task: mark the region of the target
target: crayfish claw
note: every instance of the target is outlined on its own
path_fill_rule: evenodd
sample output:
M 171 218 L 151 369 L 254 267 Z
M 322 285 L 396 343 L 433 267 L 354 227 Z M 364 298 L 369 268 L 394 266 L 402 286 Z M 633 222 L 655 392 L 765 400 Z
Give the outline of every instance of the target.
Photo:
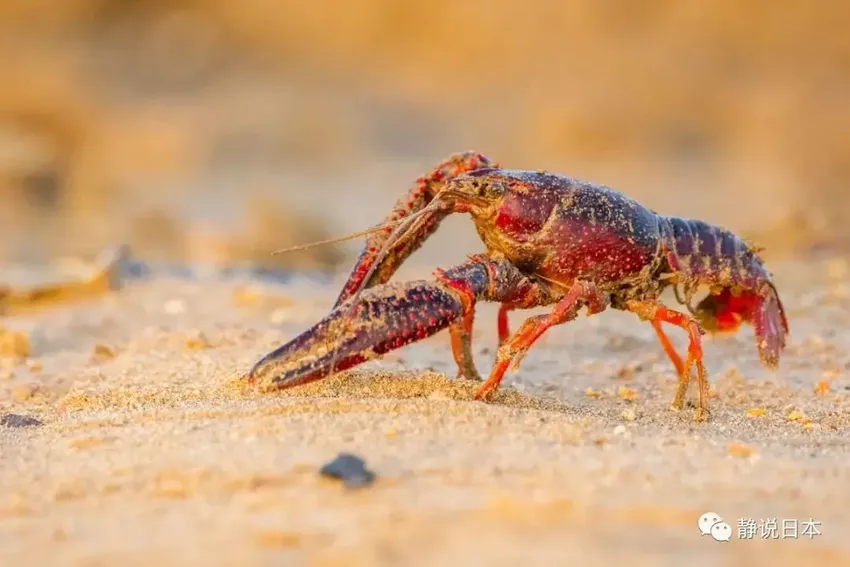
M 286 344 L 271 352 L 256 364 L 249 374 L 248 381 L 268 389 L 284 389 L 319 380 L 334 372 L 339 372 L 436 333 L 445 328 L 462 314 L 463 304 L 451 291 L 438 284 L 425 281 L 413 281 L 370 288 L 363 292 L 352 310 L 349 302 L 344 302 L 321 321 Z

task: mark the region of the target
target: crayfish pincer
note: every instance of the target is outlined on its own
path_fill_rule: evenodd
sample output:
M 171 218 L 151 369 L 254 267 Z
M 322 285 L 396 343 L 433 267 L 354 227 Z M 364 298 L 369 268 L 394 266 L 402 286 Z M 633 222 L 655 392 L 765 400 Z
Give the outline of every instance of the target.
M 761 362 L 775 370 L 789 331 L 784 309 L 772 279 L 755 249 L 729 230 L 700 221 L 660 215 L 623 194 L 606 187 L 550 173 L 504 169 L 476 152 L 453 155 L 424 176 L 400 199 L 384 223 L 358 235 L 368 234 L 367 242 L 329 316 L 257 362 L 247 378 L 268 387 L 286 388 L 314 381 L 448 328 L 453 355 L 461 377 L 480 380 L 472 357 L 471 336 L 476 302 L 499 302 L 498 325 L 499 347 L 495 364 L 474 397 L 482 400 L 497 389 L 507 368 L 516 368 L 527 351 L 550 327 L 574 320 L 583 307 L 589 316 L 610 308 L 632 312 L 652 325 L 660 343 L 680 377 L 672 408 L 682 409 L 693 369 L 698 383 L 697 421 L 709 418 L 708 387 L 701 338 L 705 332 L 735 332 L 743 322 L 753 326 Z M 399 267 L 451 213 L 469 213 L 487 251 L 453 267 L 435 271 L 433 280 L 387 283 Z M 513 334 L 508 330 L 508 311 L 552 305 L 550 313 L 529 317 Z M 662 329 L 663 323 L 681 328 L 688 334 L 689 344 L 684 362 Z M 670 287 L 686 313 L 663 305 L 658 298 Z M 710 292 L 694 306 L 695 293 L 706 286 Z

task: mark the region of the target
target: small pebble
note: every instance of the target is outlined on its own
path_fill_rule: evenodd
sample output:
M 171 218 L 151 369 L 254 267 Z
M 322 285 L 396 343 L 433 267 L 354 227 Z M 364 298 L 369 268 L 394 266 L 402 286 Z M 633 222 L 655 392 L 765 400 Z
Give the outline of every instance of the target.
M 0 417 L 0 425 L 15 428 L 30 427 L 43 425 L 42 421 L 34 417 L 9 413 L 11 414 L 6 414 Z
M 319 473 L 323 476 L 342 480 L 346 488 L 352 489 L 364 487 L 371 485 L 375 479 L 375 473 L 365 468 L 365 461 L 358 456 L 346 453 L 340 453 L 336 458 L 322 467 Z

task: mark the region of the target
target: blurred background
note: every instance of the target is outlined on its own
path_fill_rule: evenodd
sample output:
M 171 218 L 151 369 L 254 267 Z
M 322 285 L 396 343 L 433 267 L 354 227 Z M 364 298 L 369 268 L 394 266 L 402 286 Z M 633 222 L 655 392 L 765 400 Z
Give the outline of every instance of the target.
M 661 212 L 701 218 L 731 227 L 769 247 L 767 255 L 809 253 L 815 248 L 840 249 L 850 243 L 850 32 L 850 3 L 841 1 L 551 0 L 428 0 L 112 0 L 2 0 L 0 14 L 0 262 L 42 261 L 61 255 L 94 255 L 108 245 L 128 244 L 135 256 L 150 260 L 228 265 L 232 263 L 345 271 L 362 241 L 275 258 L 271 250 L 375 225 L 417 176 L 451 153 L 474 148 L 507 167 L 551 170 L 616 187 Z M 430 267 L 452 263 L 482 248 L 466 218 L 452 219 L 416 259 Z

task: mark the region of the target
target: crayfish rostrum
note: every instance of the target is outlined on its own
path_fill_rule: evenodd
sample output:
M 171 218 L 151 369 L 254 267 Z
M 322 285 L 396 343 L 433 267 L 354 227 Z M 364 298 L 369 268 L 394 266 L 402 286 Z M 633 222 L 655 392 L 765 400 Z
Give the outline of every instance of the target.
M 606 187 L 546 172 L 504 169 L 476 152 L 456 153 L 420 179 L 397 203 L 384 224 L 369 231 L 368 240 L 330 314 L 311 328 L 261 359 L 248 374 L 249 381 L 269 387 L 286 388 L 317 380 L 449 328 L 453 355 L 461 377 L 480 380 L 472 357 L 471 337 L 476 301 L 499 302 L 498 327 L 499 347 L 495 364 L 474 397 L 482 400 L 497 389 L 507 368 L 516 368 L 528 350 L 550 327 L 574 320 L 583 307 L 589 316 L 610 308 L 632 312 L 650 324 L 680 377 L 672 408 L 682 409 L 693 367 L 696 371 L 698 394 L 697 421 L 708 418 L 708 385 L 700 337 L 706 332 L 732 332 L 745 322 L 753 325 L 761 362 L 775 370 L 789 331 L 784 309 L 772 279 L 755 249 L 729 230 L 702 221 L 660 215 L 623 194 Z M 451 213 L 469 213 L 487 251 L 451 268 L 435 270 L 433 280 L 387 283 L 395 271 Z M 684 363 L 661 328 L 663 322 L 686 330 L 690 342 Z M 514 334 L 509 332 L 508 311 L 552 305 L 552 312 L 527 318 Z M 658 298 L 670 286 L 687 313 L 664 306 Z M 691 303 L 698 289 L 706 287 L 711 291 L 695 306 Z

